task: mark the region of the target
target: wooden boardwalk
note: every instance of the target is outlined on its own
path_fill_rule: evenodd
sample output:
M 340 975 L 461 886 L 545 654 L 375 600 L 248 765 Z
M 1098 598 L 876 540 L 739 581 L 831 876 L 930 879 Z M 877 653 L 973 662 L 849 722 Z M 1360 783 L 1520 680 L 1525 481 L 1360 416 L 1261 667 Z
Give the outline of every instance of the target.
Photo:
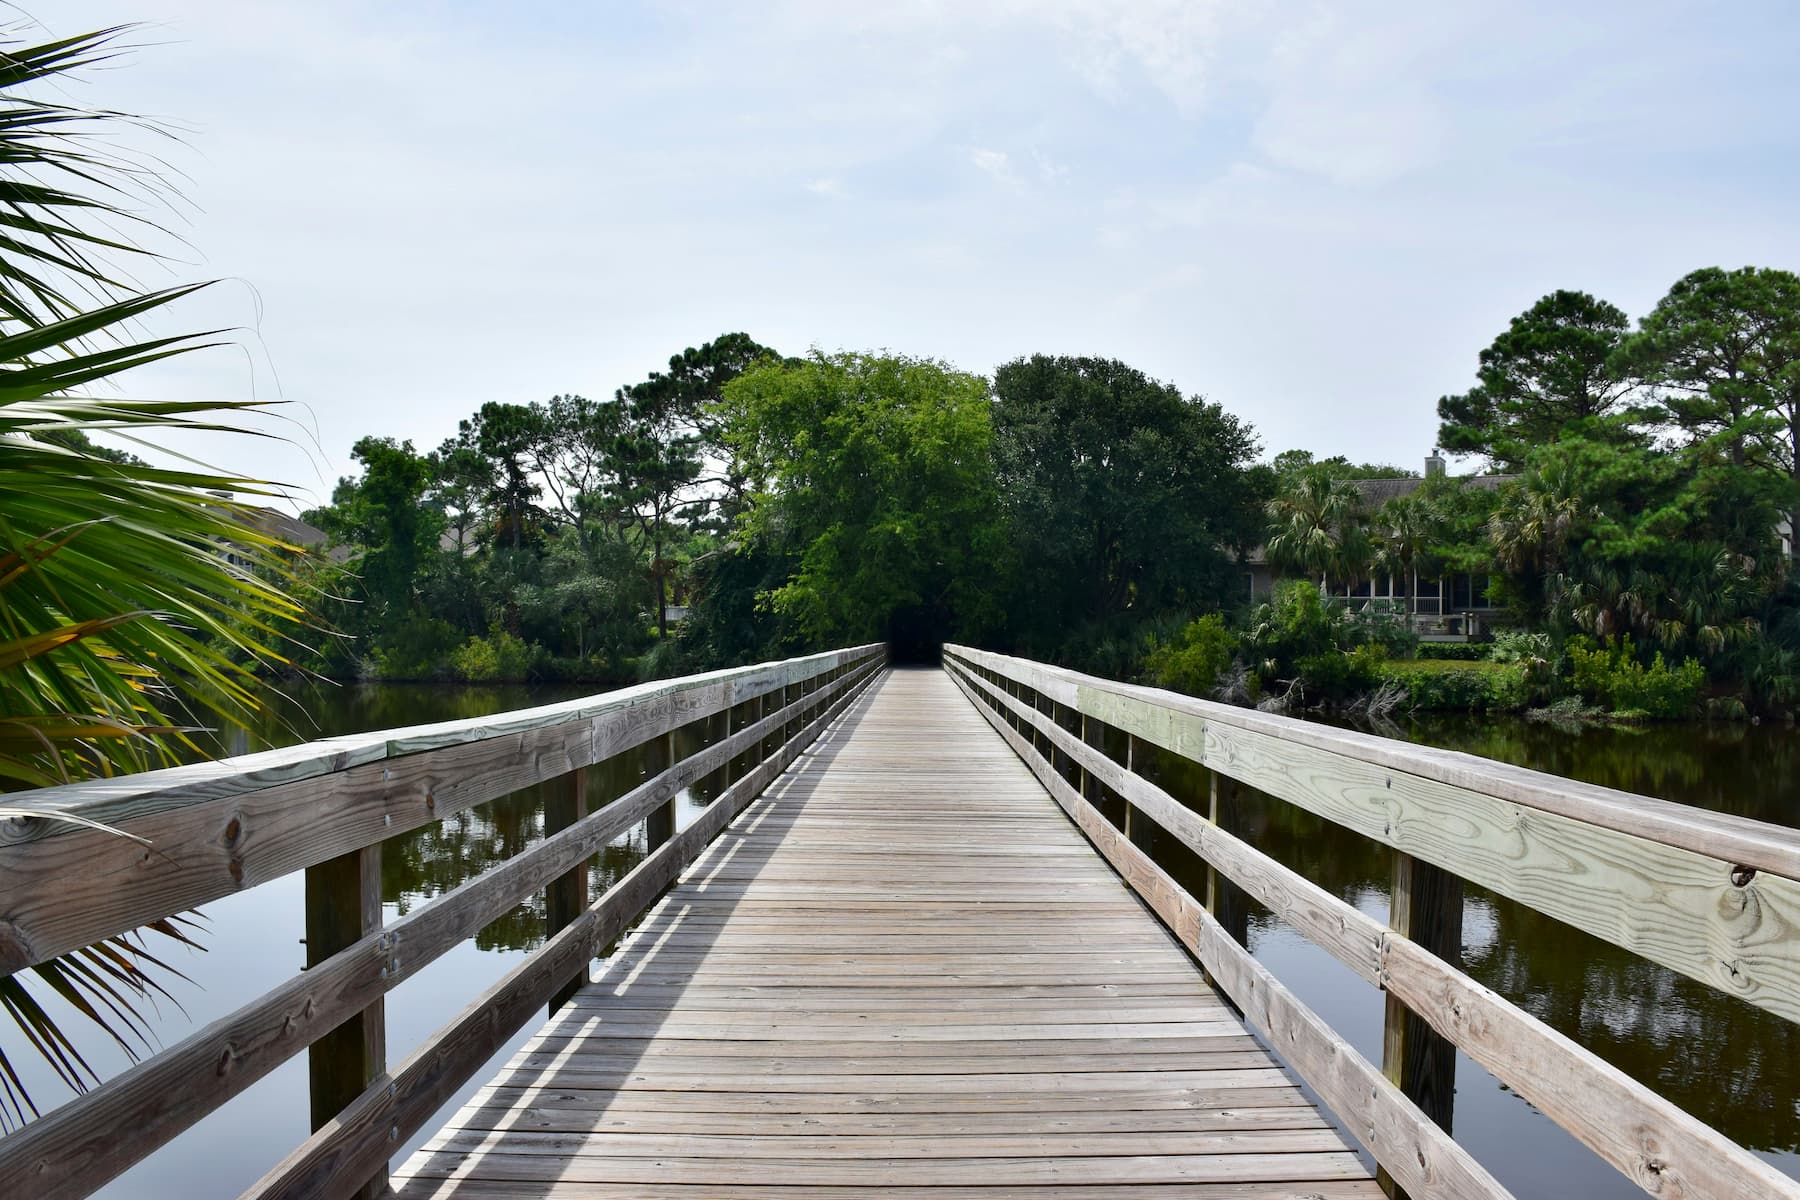
M 400 1197 L 496 1198 L 979 1196 L 983 1197 L 1378 1198 L 1370 1170 L 1198 973 L 1198 968 L 1083 839 L 1024 766 L 940 671 L 892 671 L 714 843 L 604 968 L 392 1181 Z

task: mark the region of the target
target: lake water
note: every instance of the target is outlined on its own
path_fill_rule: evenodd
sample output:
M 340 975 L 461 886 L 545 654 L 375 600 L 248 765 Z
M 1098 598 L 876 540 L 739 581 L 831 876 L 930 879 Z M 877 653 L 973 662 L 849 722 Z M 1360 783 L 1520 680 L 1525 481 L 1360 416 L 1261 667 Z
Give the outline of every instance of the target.
M 1470 885 L 1464 914 L 1466 968 L 1470 974 L 1797 1177 L 1800 1172 L 1800 1028 Z M 1789 825 L 1800 824 L 1800 734 L 1782 727 L 1666 726 L 1623 729 L 1560 729 L 1509 718 L 1439 719 L 1394 727 L 1387 733 L 1625 789 Z M 203 953 L 156 948 L 192 981 L 169 983 L 181 1008 L 164 1003 L 154 1022 L 167 1046 L 291 976 L 303 966 L 301 876 L 295 875 L 207 906 Z M 236 1195 L 308 1135 L 304 1057 L 294 1059 L 98 1194 L 152 1200 Z M 1642 1193 L 1473 1064 L 1459 1060 L 1456 1124 L 1458 1138 L 1519 1197 L 1633 1197 Z M 529 790 L 389 841 L 383 851 L 383 903 L 391 919 L 542 838 L 541 799 Z M 568 698 L 592 688 L 445 688 L 386 685 L 303 689 L 268 728 L 230 750 L 490 713 Z M 389 1060 L 398 1060 L 543 941 L 542 897 L 505 916 L 388 994 Z M 1266 851 L 1369 913 L 1386 919 L 1391 862 L 1387 850 L 1285 804 L 1263 798 L 1246 806 L 1250 837 Z M 1253 906 L 1250 945 L 1259 958 L 1364 1054 L 1379 1061 L 1383 999 L 1375 989 Z M 8 1030 L 0 1034 L 43 1108 L 68 1095 Z M 641 760 L 597 768 L 589 783 L 595 801 L 621 794 L 645 774 Z M 597 874 L 602 885 L 627 871 L 645 852 L 641 827 L 606 851 Z M 1167 760 L 1159 764 L 1164 786 L 1204 811 L 1203 774 Z M 123 1056 L 89 1035 L 80 1043 L 103 1076 L 126 1066 Z M 1192 886 L 1197 878 L 1181 847 L 1146 843 Z M 708 798 L 704 787 L 678 798 L 679 824 L 690 822 Z

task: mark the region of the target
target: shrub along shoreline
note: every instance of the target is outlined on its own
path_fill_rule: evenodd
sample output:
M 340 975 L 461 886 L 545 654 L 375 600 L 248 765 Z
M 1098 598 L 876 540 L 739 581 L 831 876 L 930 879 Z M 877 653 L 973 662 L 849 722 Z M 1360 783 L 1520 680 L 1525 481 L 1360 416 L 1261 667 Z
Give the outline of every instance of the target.
M 1699 716 L 1715 719 L 1744 719 L 1750 714 L 1741 699 L 1727 695 L 1702 699 L 1707 673 L 1694 658 L 1671 662 L 1659 651 L 1646 658 L 1628 635 L 1601 642 L 1579 635 L 1557 645 L 1547 633 L 1504 633 L 1490 643 L 1423 644 L 1403 621 L 1355 612 L 1306 581 L 1280 584 L 1270 601 L 1257 607 L 1236 627 L 1220 612 L 1201 616 L 1165 639 L 1150 635 L 1141 676 L 1152 685 L 1272 711 L 1328 711 L 1376 715 L 1415 711 L 1517 713 L 1549 719 L 1623 721 L 1673 720 Z

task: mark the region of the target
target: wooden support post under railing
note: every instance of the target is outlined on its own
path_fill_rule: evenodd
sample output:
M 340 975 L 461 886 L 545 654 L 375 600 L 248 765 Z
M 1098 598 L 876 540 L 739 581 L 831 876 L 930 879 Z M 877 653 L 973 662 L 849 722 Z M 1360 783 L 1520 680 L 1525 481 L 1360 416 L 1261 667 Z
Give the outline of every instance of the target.
M 552 937 L 578 917 L 588 906 L 589 859 L 553 880 L 546 889 L 546 935 Z M 586 774 L 585 770 L 576 770 L 544 783 L 544 824 L 546 836 L 559 832 L 587 815 Z M 560 1009 L 588 979 L 588 964 L 584 961 L 577 973 L 553 993 L 549 1006 L 551 1013 Z
M 1383 1072 L 1427 1116 L 1448 1133 L 1452 1127 L 1456 1058 L 1456 1045 L 1440 1035 L 1392 994 L 1387 994 L 1383 1036 Z M 1396 932 L 1454 966 L 1460 966 L 1464 883 L 1456 874 L 1395 851 L 1389 924 Z M 1377 1177 L 1386 1192 L 1397 1200 L 1406 1195 L 1383 1170 Z
M 1128 844 L 1133 842 L 1133 817 L 1135 806 L 1125 797 L 1122 827 L 1122 833 Z M 1135 770 L 1136 748 L 1137 738 L 1127 732 L 1124 767 L 1128 774 Z
M 1240 945 L 1247 945 L 1248 913 L 1246 899 L 1240 889 L 1215 869 L 1208 867 L 1206 874 L 1206 907 L 1229 935 Z M 1239 808 L 1239 782 L 1215 770 L 1210 772 L 1209 805 L 1209 818 L 1219 829 L 1234 835 L 1242 835 L 1242 823 Z
M 652 811 L 646 818 L 646 853 L 653 852 L 674 836 L 676 822 L 675 813 L 677 800 L 672 796 L 669 801 Z M 647 776 L 653 776 L 674 765 L 676 761 L 675 733 L 672 731 L 653 740 L 647 748 Z
M 310 969 L 382 926 L 380 842 L 305 869 L 305 912 L 306 964 Z M 316 1131 L 333 1120 L 386 1069 L 385 1000 L 378 999 L 312 1044 L 308 1050 L 311 1129 Z M 360 1200 L 385 1194 L 388 1189 L 385 1167 L 353 1195 Z

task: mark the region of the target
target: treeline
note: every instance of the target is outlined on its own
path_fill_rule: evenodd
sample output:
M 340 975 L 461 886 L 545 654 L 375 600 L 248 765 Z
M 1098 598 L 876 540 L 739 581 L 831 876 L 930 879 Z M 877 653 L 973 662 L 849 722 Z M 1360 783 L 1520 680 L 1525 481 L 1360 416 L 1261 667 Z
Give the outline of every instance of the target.
M 1180 675 L 1190 689 L 1339 697 L 1373 679 L 1371 660 L 1417 653 L 1409 623 L 1325 599 L 1287 617 L 1321 625 L 1285 648 L 1271 632 L 1275 609 L 1252 610 L 1246 560 L 1259 545 L 1282 572 L 1330 593 L 1392 576 L 1414 606 L 1421 578 L 1474 577 L 1515 627 L 1540 638 L 1552 676 L 1569 677 L 1573 653 L 1603 653 L 1616 671 L 1688 669 L 1770 711 L 1794 702 L 1800 622 L 1784 541 L 1800 502 L 1800 279 L 1782 270 L 1703 270 L 1687 276 L 1636 327 L 1621 309 L 1580 292 L 1556 291 L 1519 316 L 1479 355 L 1476 387 L 1439 401 L 1441 446 L 1485 458 L 1494 475 L 1480 485 L 1436 477 L 1378 506 L 1356 481 L 1401 471 L 1288 451 L 1261 465 L 1254 429 L 1221 407 L 1114 360 L 1034 355 L 977 376 L 927 358 L 842 352 L 786 358 L 738 333 L 674 356 L 668 369 L 596 403 L 572 394 L 532 405 L 485 404 L 433 452 L 380 439 L 357 443 L 362 472 L 311 518 L 351 552 L 320 581 L 340 630 L 328 669 L 393 678 L 629 677 L 719 666 L 864 639 L 889 639 L 906 654 L 954 637 L 1117 676 L 1139 676 L 1200 635 L 1182 630 L 1208 613 L 1224 633 L 1198 661 L 1224 658 L 1217 675 Z
M 1382 668 L 1381 661 L 1416 654 L 1402 624 L 1338 619 L 1294 596 L 1237 630 L 1191 631 L 1161 654 L 1162 671 L 1196 689 L 1212 662 L 1275 666 L 1253 673 L 1265 685 L 1298 686 L 1316 702 L 1393 683 L 1406 702 L 1513 708 L 1552 702 L 1661 716 L 1686 715 L 1710 691 L 1714 713 L 1785 712 L 1800 698 L 1800 604 L 1792 574 L 1791 533 L 1800 496 L 1800 278 L 1786 271 L 1701 269 L 1683 278 L 1635 327 L 1622 309 L 1582 292 L 1555 291 L 1518 316 L 1480 355 L 1475 388 L 1439 400 L 1441 446 L 1483 456 L 1496 476 L 1483 480 L 1430 479 L 1379 506 L 1369 505 L 1346 465 L 1290 456 L 1269 511 L 1268 558 L 1291 574 L 1346 591 L 1370 577 L 1396 577 L 1414 607 L 1420 580 L 1461 573 L 1487 580 L 1486 595 L 1523 636 L 1505 637 L 1487 661 L 1516 669 L 1444 677 Z M 1284 657 L 1268 651 L 1283 638 L 1305 648 Z
M 1145 616 L 1180 617 L 1224 605 L 1240 591 L 1236 561 L 1263 536 L 1260 515 L 1276 474 L 1254 463 L 1258 448 L 1251 428 L 1219 407 L 1112 360 L 1036 356 L 1002 366 L 990 380 L 929 359 L 847 352 L 786 358 L 737 333 L 675 355 L 669 369 L 597 403 L 573 394 L 530 405 L 486 403 L 435 450 L 371 437 L 353 448 L 362 474 L 339 482 L 331 504 L 305 516 L 332 536 L 335 552 L 309 564 L 326 618 L 338 632 L 314 667 L 333 675 L 393 678 L 628 678 L 742 662 L 859 640 L 888 639 L 921 652 L 945 638 L 966 638 L 1054 658 L 1109 647 L 1127 659 L 1140 651 Z

